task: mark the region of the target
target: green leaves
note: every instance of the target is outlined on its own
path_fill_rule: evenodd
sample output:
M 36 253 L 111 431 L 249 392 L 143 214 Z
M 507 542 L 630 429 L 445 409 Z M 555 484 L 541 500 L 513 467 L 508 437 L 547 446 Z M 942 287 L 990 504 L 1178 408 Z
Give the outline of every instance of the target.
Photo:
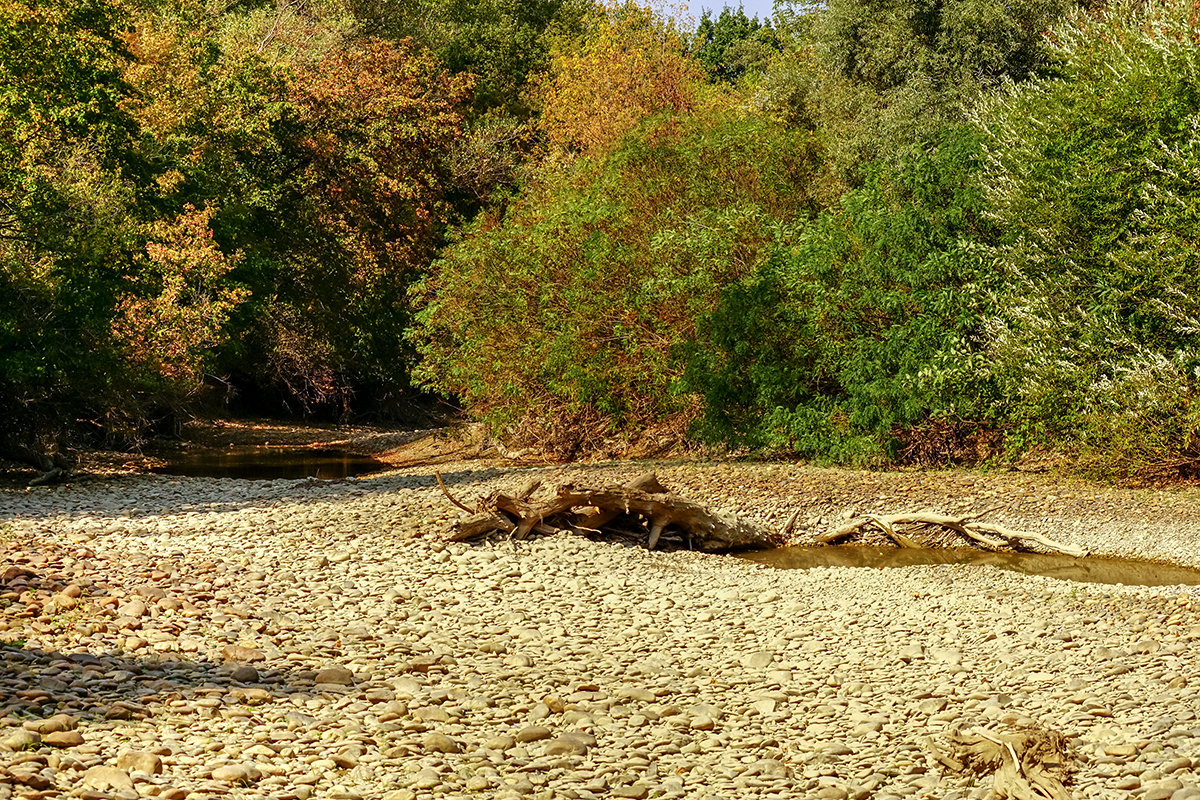
M 703 322 L 687 374 L 688 383 L 706 396 L 706 411 L 696 430 L 699 435 L 735 445 L 784 450 L 808 456 L 863 463 L 882 458 L 896 447 L 891 438 L 900 430 L 938 416 L 964 417 L 988 413 L 979 402 L 979 386 L 966 355 L 978 333 L 983 262 L 967 241 L 976 235 L 982 201 L 973 181 L 978 144 L 968 132 L 950 130 L 923 156 L 913 158 L 898 173 L 876 168 L 866 186 L 847 195 L 838 208 L 823 213 L 793 239 L 777 239 L 775 255 L 753 275 L 725 290 L 719 308 Z
M 433 299 L 422 315 L 422 378 L 429 387 L 463 398 L 472 412 L 499 425 L 521 424 L 524 433 L 553 431 L 564 451 L 613 436 L 638 436 L 664 425 L 678 431 L 694 413 L 694 401 L 676 389 L 682 367 L 677 350 L 694 335 L 696 319 L 713 307 L 722 287 L 753 270 L 773 235 L 812 209 L 805 185 L 795 178 L 811 174 L 816 160 L 806 137 L 714 106 L 693 117 L 666 116 L 653 119 L 603 159 L 578 161 L 573 168 L 544 172 L 502 219 L 486 216 L 439 262 L 424 289 Z
M 439 0 L 434 11 L 430 43 L 449 69 L 458 73 L 468 73 L 478 76 L 472 105 L 477 113 L 501 111 L 520 119 L 531 117 L 527 87 L 530 78 L 545 71 L 549 65 L 551 43 L 554 36 L 569 35 L 578 31 L 589 4 L 572 0 Z
M 119 360 L 106 331 L 113 303 L 125 282 L 123 268 L 137 244 L 137 216 L 130 211 L 136 195 L 132 185 L 144 169 L 136 149 L 136 126 L 124 109 L 132 92 L 120 75 L 127 58 L 120 38 L 127 16 L 118 4 L 94 0 L 43 3 L 36 0 L 4 0 L 0 5 L 0 320 L 0 415 L 14 422 L 0 438 L 0 449 L 28 446 L 58 430 L 64 419 L 74 419 L 88 399 L 109 396 L 114 381 L 108 376 Z
M 792 106 L 787 112 L 816 126 L 830 152 L 835 174 L 851 185 L 861 185 L 866 164 L 885 160 L 895 164 L 907 157 L 907 150 L 948 125 L 960 125 L 979 96 L 1010 82 L 1018 83 L 1054 71 L 1053 57 L 1042 34 L 1073 5 L 1069 0 L 834 0 L 813 15 L 811 34 L 798 49 L 808 57 L 781 59 L 766 77 L 767 85 Z
M 1007 280 L 998 294 L 999 313 L 991 323 L 997 378 L 1021 405 L 1021 418 L 1030 426 L 1049 420 L 1056 435 L 1083 444 L 1102 470 L 1137 469 L 1174 451 L 1193 449 L 1198 430 L 1193 408 L 1200 366 L 1196 335 L 1200 328 L 1200 199 L 1198 130 L 1200 126 L 1200 59 L 1195 48 L 1192 4 L 1167 0 L 1152 5 L 1116 6 L 1101 15 L 1080 15 L 1054 32 L 1063 73 L 1060 79 L 1039 81 L 996 98 L 979 112 L 979 124 L 988 135 L 985 183 L 992 212 L 1005 235 L 994 252 Z
M 692 45 L 695 57 L 708 73 L 710 80 L 735 84 L 748 74 L 760 73 L 766 69 L 774 55 L 783 49 L 780 40 L 768 21 L 760 22 L 757 17 L 749 19 L 742 8 L 732 9 L 726 6 L 714 22 L 710 11 L 706 10 L 699 21 Z

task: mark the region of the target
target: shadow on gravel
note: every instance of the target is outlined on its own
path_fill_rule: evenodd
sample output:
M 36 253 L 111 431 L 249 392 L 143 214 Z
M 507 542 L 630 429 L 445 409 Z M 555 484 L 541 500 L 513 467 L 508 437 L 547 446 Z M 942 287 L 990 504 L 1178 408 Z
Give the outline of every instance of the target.
M 188 513 L 227 513 L 247 509 L 284 504 L 301 506 L 355 501 L 370 496 L 399 495 L 408 491 L 438 488 L 435 472 L 398 475 L 385 474 L 328 481 L 312 479 L 268 481 L 157 476 L 150 478 L 143 476 L 85 477 L 76 482 L 54 487 L 0 488 L 0 522 L 49 516 L 60 517 L 138 518 Z M 506 475 L 513 476 L 514 488 L 522 482 L 518 472 L 496 467 L 441 472 L 443 481 L 451 486 L 489 480 Z M 468 494 L 466 501 L 473 502 L 475 496 Z
M 82 720 L 99 721 L 141 720 L 178 701 L 186 701 L 191 712 L 202 716 L 265 703 L 295 693 L 314 693 L 317 673 L 304 669 L 255 666 L 266 658 L 261 651 L 230 644 L 221 652 L 221 661 L 175 651 L 154 652 L 155 641 L 180 642 L 163 621 L 131 652 L 121 651 L 132 635 L 114 616 L 114 601 L 134 595 L 114 593 L 105 576 L 131 566 L 118 560 L 78 560 L 82 553 L 20 535 L 0 540 L 0 743 L 21 723 L 64 713 Z M 336 658 L 336 645 L 320 650 Z
M 64 713 L 83 721 L 144 720 L 174 702 L 185 700 L 193 713 L 210 716 L 222 709 L 250 708 L 290 694 L 313 691 L 312 673 L 268 669 L 241 682 L 232 677 L 237 664 L 140 657 L 117 653 L 95 655 L 84 651 L 68 653 L 1 644 L 0 657 L 0 742 L 6 738 L 5 727 Z

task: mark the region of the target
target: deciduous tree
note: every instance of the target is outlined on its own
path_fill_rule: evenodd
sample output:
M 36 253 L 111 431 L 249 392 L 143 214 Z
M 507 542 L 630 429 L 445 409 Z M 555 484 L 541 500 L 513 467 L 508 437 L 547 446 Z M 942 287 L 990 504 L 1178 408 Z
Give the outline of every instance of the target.
M 539 90 L 542 107 L 540 124 L 550 142 L 577 153 L 599 153 L 611 147 L 644 118 L 659 112 L 685 112 L 693 107 L 702 74 L 697 63 L 686 55 L 684 38 L 674 22 L 633 1 L 598 8 L 588 19 L 585 34 L 561 44 L 552 53 L 550 70 L 541 81 Z

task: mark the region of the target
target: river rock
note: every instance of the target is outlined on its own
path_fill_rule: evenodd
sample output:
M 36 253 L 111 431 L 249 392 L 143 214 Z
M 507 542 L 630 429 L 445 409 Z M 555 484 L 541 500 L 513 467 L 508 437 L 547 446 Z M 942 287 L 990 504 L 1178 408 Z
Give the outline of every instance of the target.
M 4 735 L 0 742 L 7 750 L 14 751 L 19 751 L 35 747 L 41 743 L 42 737 L 38 734 L 32 731 L 26 730 L 18 730 Z
M 1200 736 L 1192 655 L 1200 638 L 1200 587 L 1085 584 L 973 565 L 785 570 L 726 556 L 652 550 L 569 535 L 466 544 L 437 542 L 458 516 L 426 465 L 354 481 L 257 481 L 134 475 L 31 492 L 0 486 L 7 521 L 0 532 L 0 569 L 19 562 L 38 575 L 0 587 L 0 680 L 0 741 L 59 714 L 80 715 L 84 744 L 66 750 L 23 743 L 0 759 L 0 800 L 38 791 L 46 798 L 204 798 L 560 800 L 634 796 L 752 800 L 846 794 L 847 798 L 981 800 L 988 785 L 932 767 L 922 740 L 941 741 L 951 726 L 1006 729 L 1028 716 L 1073 738 L 1084 758 L 1075 766 L 1080 798 L 1172 792 L 1169 800 L 1192 800 Z M 776 530 L 799 508 L 798 538 L 834 529 L 851 503 L 872 513 L 927 506 L 956 516 L 1002 506 L 984 518 L 1102 549 L 1103 544 L 1200 560 L 1200 496 L 1152 491 L 1111 499 L 1112 487 L 1075 484 L 1037 473 L 852 473 L 786 464 L 688 464 L 662 465 L 664 483 L 714 506 L 734 507 Z M 628 464 L 510 466 L 446 465 L 446 487 L 463 502 L 514 490 L 529 479 L 602 485 L 628 482 Z M 103 765 L 130 775 L 135 789 L 91 788 L 81 782 L 88 769 Z M 148 581 L 168 592 L 136 619 L 117 615 Z M 72 582 L 86 599 L 64 625 L 45 617 Z M 1086 518 L 1068 519 L 1043 498 L 1049 490 L 1089 494 L 1069 507 Z M 337 550 L 354 556 L 318 569 L 318 559 Z M 929 500 L 931 483 L 947 489 Z
M 499 751 L 503 752 L 508 750 L 515 746 L 516 742 L 515 737 L 508 735 L 501 735 L 489 739 L 485 741 L 484 746 L 486 749 Z
M 929 698 L 918 703 L 918 710 L 923 714 L 930 716 L 937 714 L 946 709 L 947 705 L 947 701 L 943 698 Z
M 46 734 L 74 730 L 78 725 L 78 718 L 64 713 L 55 715 L 44 719 L 28 721 L 22 724 L 25 729 L 40 734 Z
M 773 662 L 775 657 L 774 653 L 767 651 L 759 651 L 747 655 L 743 660 L 743 665 L 748 668 L 753 669 L 764 669 L 770 666 Z
M 6 775 L 0 770 L 0 781 L 7 777 L 11 782 L 21 786 L 25 786 L 36 791 L 49 789 L 55 784 L 40 771 L 35 764 L 21 764 L 10 767 Z
M 138 619 L 144 616 L 147 612 L 147 607 L 144 601 L 140 599 L 134 599 L 118 608 L 118 614 L 123 617 L 134 619 Z
M 160 757 L 152 753 L 141 751 L 125 751 L 119 757 L 117 763 L 118 767 L 129 772 L 141 772 L 153 775 L 162 773 L 162 762 Z
M 518 731 L 515 737 L 516 742 L 521 743 L 529 743 L 538 741 L 548 739 L 552 736 L 552 732 L 548 727 L 536 725 L 534 726 L 528 726 Z
M 1169 800 L 1176 791 L 1178 787 L 1168 786 L 1155 786 L 1147 789 L 1141 796 L 1141 800 Z
M 460 745 L 448 736 L 437 732 L 430 732 L 425 735 L 422 740 L 422 744 L 427 752 L 450 754 L 462 753 L 462 749 Z
M 318 684 L 326 684 L 350 686 L 355 684 L 355 678 L 353 673 L 349 670 L 342 667 L 331 667 L 320 670 L 314 678 L 314 682 Z
M 265 689 L 256 687 L 244 688 L 234 688 L 230 695 L 234 698 L 243 702 L 249 705 L 260 705 L 271 701 L 273 697 L 271 693 Z
M 421 790 L 427 790 L 439 786 L 442 782 L 441 777 L 437 771 L 429 767 L 427 767 L 417 772 L 413 777 L 411 785 L 414 789 Z
M 113 766 L 100 765 L 92 767 L 85 772 L 81 779 L 81 784 L 86 787 L 102 791 L 121 791 L 133 788 L 133 781 L 125 771 Z
M 227 661 L 251 663 L 266 660 L 265 654 L 260 650 L 239 645 L 229 645 L 222 648 L 222 657 Z
M 242 683 L 255 683 L 259 681 L 260 675 L 257 669 L 252 666 L 246 665 L 242 665 L 233 670 L 230 675 L 233 680 Z
M 213 769 L 211 773 L 212 778 L 217 781 L 232 784 L 249 783 L 261 779 L 261 773 L 255 766 L 248 764 L 226 764 Z
M 84 738 L 78 730 L 68 730 L 64 731 L 56 731 L 46 734 L 43 738 L 43 744 L 50 747 L 61 748 L 66 748 L 75 747 L 84 744 Z
M 1191 758 L 1185 756 L 1170 759 L 1162 764 L 1160 768 L 1161 772 L 1165 774 L 1171 774 L 1190 769 L 1194 766 Z
M 543 752 L 547 755 L 584 755 L 595 743 L 595 738 L 587 734 L 575 732 L 562 734 L 547 744 Z

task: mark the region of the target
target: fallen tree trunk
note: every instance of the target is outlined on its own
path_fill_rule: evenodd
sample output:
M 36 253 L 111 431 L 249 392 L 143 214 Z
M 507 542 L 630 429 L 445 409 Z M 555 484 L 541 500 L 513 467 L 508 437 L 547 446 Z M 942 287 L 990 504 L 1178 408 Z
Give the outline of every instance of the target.
M 61 449 L 44 449 L 25 442 L 13 442 L 8 439 L 0 439 L 0 457 L 6 457 L 18 463 L 27 465 L 37 470 L 40 474 L 29 481 L 29 486 L 39 486 L 53 484 L 67 479 L 75 462 L 66 456 Z
M 512 539 L 523 539 L 532 534 L 551 534 L 563 531 L 586 535 L 636 539 L 652 550 L 666 536 L 686 547 L 708 551 L 760 549 L 785 545 L 800 513 L 794 513 L 781 531 L 771 531 L 735 515 L 715 512 L 698 503 L 672 493 L 660 483 L 655 473 L 645 473 L 627 484 L 590 488 L 560 484 L 551 496 L 533 499 L 542 481 L 530 480 L 513 494 L 496 493 L 480 499 L 474 509 L 453 497 L 438 475 L 440 488 L 455 505 L 471 514 L 454 525 L 450 538 L 458 542 L 500 534 Z M 866 515 L 850 520 L 846 525 L 816 538 L 816 544 L 833 544 L 876 531 L 900 548 L 947 547 L 946 534 L 958 535 L 969 545 L 995 551 L 1028 550 L 1083 557 L 1088 551 L 1032 533 L 1014 531 L 998 525 L 928 512 L 889 515 Z
M 476 509 L 471 509 L 453 498 L 443 484 L 443 490 L 457 506 L 475 513 L 455 524 L 451 539 L 460 541 L 501 533 L 521 540 L 532 533 L 550 534 L 564 531 L 594 536 L 616 535 L 641 539 L 649 550 L 655 548 L 665 536 L 680 540 L 684 546 L 705 551 L 722 551 L 774 547 L 783 543 L 783 537 L 740 517 L 711 511 L 697 503 L 674 494 L 661 485 L 654 473 L 647 473 L 626 485 L 591 488 L 560 485 L 552 496 L 539 500 L 530 499 L 540 484 L 529 483 L 514 495 L 496 493 L 481 499 Z
M 1085 549 L 1052 540 L 1035 533 L 1017 532 L 998 525 L 980 522 L 971 522 L 969 517 L 955 517 L 924 512 L 920 513 L 889 515 L 866 515 L 852 520 L 845 525 L 818 538 L 819 544 L 831 544 L 848 538 L 871 528 L 877 529 L 898 545 L 904 547 L 922 547 L 913 537 L 897 531 L 897 526 L 934 527 L 954 532 L 965 538 L 969 543 L 991 550 L 1002 550 L 1006 549 L 1027 550 L 1037 549 L 1075 557 L 1082 557 L 1088 554 Z

